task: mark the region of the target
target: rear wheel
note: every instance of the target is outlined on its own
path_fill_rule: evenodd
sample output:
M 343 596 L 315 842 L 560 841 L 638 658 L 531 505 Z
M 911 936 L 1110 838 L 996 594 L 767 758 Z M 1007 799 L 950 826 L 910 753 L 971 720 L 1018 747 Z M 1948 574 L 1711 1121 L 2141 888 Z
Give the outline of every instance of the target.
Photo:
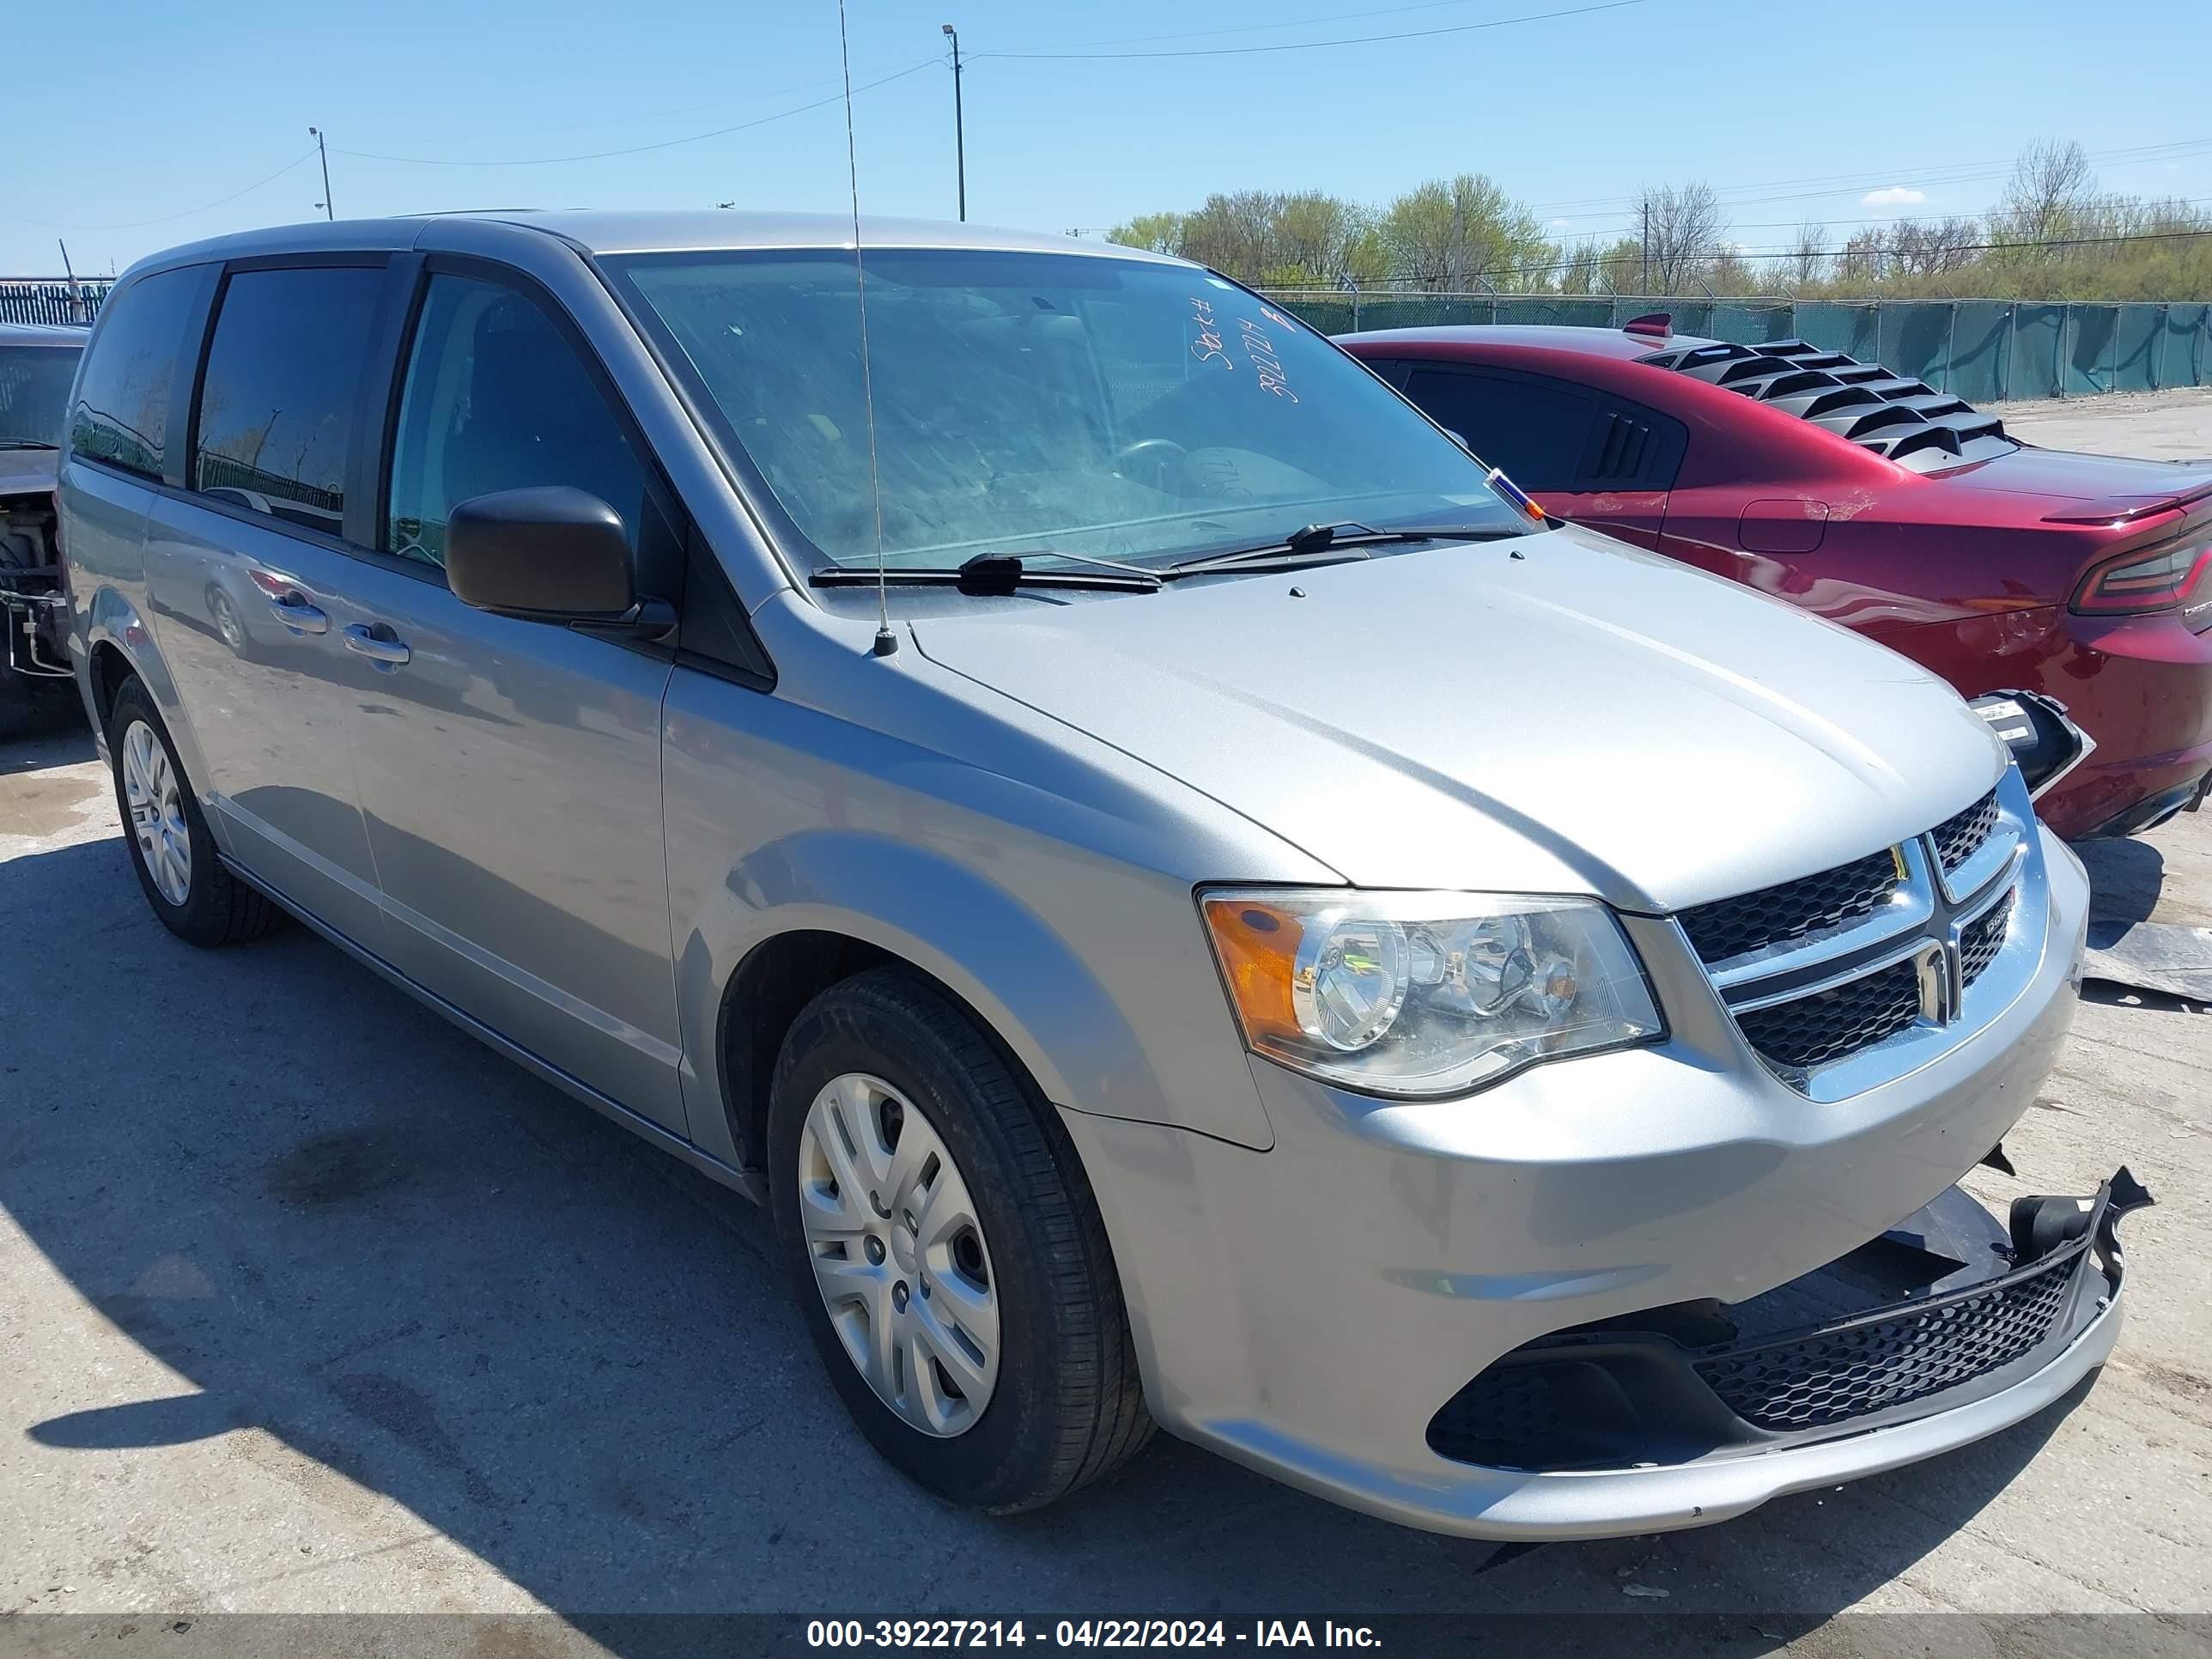
M 906 969 L 879 968 L 831 988 L 804 1009 L 785 1042 L 772 1090 L 768 1152 L 779 1240 L 806 1320 L 832 1382 L 858 1425 L 883 1455 L 920 1484 L 956 1503 L 1004 1512 L 1040 1506 L 1113 1470 L 1151 1437 L 1120 1290 L 1093 1198 L 1058 1124 L 965 1012 L 933 984 Z
M 221 867 L 211 836 L 167 732 L 142 682 L 134 678 L 125 681 L 115 695 L 107 733 L 118 806 L 135 871 L 155 915 L 170 931 L 195 945 L 215 946 L 263 936 L 282 923 L 283 913 L 271 902 Z

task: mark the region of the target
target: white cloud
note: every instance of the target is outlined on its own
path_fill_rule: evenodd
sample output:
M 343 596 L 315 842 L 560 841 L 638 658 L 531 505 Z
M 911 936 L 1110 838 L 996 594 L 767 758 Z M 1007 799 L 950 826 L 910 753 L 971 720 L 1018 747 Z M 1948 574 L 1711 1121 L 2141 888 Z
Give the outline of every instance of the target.
M 1862 204 L 1871 206 L 1902 205 L 1923 204 L 1929 199 L 1924 191 L 1910 186 L 1893 185 L 1869 191 L 1862 198 Z
M 1550 227 L 1555 228 L 1566 227 L 1570 222 L 1568 219 L 1562 217 L 1555 217 L 1550 222 Z

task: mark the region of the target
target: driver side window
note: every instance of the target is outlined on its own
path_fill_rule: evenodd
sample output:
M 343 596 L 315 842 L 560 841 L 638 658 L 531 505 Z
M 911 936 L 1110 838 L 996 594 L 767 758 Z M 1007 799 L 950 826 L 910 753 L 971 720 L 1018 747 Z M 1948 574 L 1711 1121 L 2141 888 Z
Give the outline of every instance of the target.
M 552 484 L 568 484 L 599 496 L 620 513 L 635 552 L 646 511 L 647 470 L 568 342 L 535 304 L 511 289 L 473 277 L 440 274 L 431 277 L 410 355 L 397 425 L 384 550 L 443 568 L 447 524 L 455 503 L 495 491 Z

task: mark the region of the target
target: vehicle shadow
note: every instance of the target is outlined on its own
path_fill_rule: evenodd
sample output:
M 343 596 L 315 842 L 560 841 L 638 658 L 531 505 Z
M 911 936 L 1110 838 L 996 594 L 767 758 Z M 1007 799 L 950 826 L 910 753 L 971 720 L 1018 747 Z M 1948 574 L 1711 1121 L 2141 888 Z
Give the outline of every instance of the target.
M 743 1201 L 502 1061 L 301 929 L 220 954 L 189 951 L 147 915 L 118 841 L 26 856 L 0 868 L 0 928 L 40 916 L 52 959 L 32 979 L 0 1075 L 0 1204 L 65 1283 L 27 1289 L 26 1324 L 82 1318 L 77 1295 L 191 1386 L 156 1398 L 95 1376 L 30 1371 L 28 1419 L 3 1424 L 82 1488 L 190 1444 L 246 1483 L 284 1457 L 286 1480 L 324 1507 L 341 1542 L 361 1543 L 362 1488 L 386 1497 L 618 1652 L 647 1650 L 641 1612 L 1261 1616 L 1479 1611 L 1728 1613 L 1755 1649 L 1796 1635 L 1888 1583 L 1975 1516 L 2033 1456 L 2072 1401 L 1952 1457 L 1843 1489 L 1784 1500 L 1727 1526 L 1660 1538 L 1553 1547 L 1499 1560 L 1492 1546 L 1417 1534 L 1346 1512 L 1164 1438 L 1120 1478 L 1042 1514 L 1000 1520 L 950 1510 L 892 1474 L 846 1422 L 773 1266 L 766 1219 Z M 204 1516 L 180 1504 L 171 1539 L 232 1524 L 212 1498 Z
M 36 734 L 12 738 L 0 744 L 0 777 L 35 772 L 97 759 L 97 753 L 91 729 L 79 708 L 70 715 L 57 715 L 47 720 Z
M 2088 942 L 2092 948 L 2106 948 L 2130 926 L 2152 918 L 2164 885 L 2165 860 L 2159 848 L 2140 838 L 2104 838 L 2077 844 L 2075 848 L 2088 872 L 2092 887 Z

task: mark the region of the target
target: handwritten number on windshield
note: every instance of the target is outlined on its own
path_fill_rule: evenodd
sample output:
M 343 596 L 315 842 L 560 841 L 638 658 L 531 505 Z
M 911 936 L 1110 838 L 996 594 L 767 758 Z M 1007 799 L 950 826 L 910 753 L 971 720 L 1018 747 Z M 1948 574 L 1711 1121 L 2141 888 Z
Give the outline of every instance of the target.
M 1273 342 L 1256 323 L 1240 318 L 1238 321 L 1248 357 L 1257 374 L 1261 390 L 1294 404 L 1299 402 L 1296 393 L 1288 389 L 1284 366 L 1273 353 Z
M 1192 299 L 1192 321 L 1196 330 L 1196 337 L 1192 344 L 1193 354 L 1202 362 L 1218 361 L 1225 368 L 1234 370 L 1235 365 L 1225 349 L 1212 307 L 1201 297 L 1194 295 Z
M 1261 391 L 1295 404 L 1300 400 L 1288 385 L 1286 370 L 1274 350 L 1273 339 L 1261 325 L 1244 317 L 1234 319 L 1246 358 L 1255 373 Z M 1232 373 L 1238 365 L 1226 345 L 1223 328 L 1212 304 L 1202 297 L 1192 295 L 1190 321 L 1195 331 L 1190 349 L 1199 362 L 1217 362 Z M 1284 330 L 1294 330 L 1295 325 L 1263 305 L 1261 314 Z

